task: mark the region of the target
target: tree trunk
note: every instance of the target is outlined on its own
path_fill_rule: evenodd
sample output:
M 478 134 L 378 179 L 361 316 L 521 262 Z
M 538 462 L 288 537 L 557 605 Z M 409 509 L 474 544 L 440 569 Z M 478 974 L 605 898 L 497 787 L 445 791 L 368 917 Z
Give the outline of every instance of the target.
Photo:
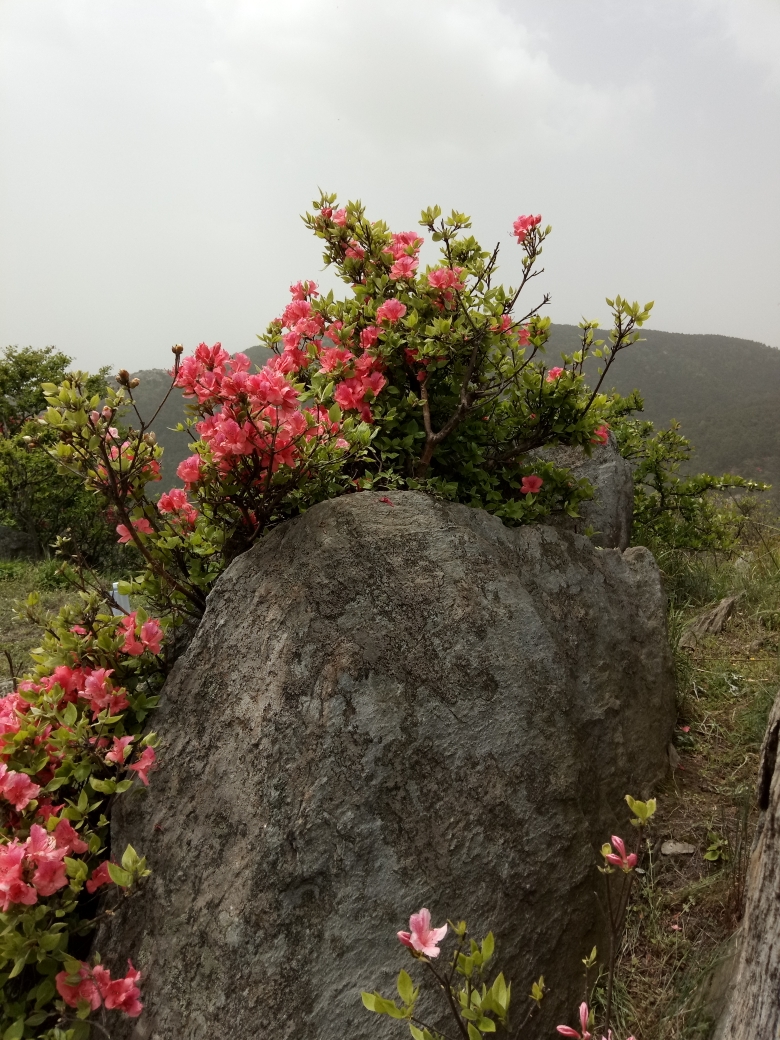
M 742 927 L 742 943 L 732 1000 L 722 1028 L 717 1033 L 719 1040 L 780 1040 L 780 757 L 777 750 L 780 737 L 780 693 L 778 693 L 771 715 L 762 751 L 759 776 L 758 799 L 761 812 L 748 870 L 746 911 Z

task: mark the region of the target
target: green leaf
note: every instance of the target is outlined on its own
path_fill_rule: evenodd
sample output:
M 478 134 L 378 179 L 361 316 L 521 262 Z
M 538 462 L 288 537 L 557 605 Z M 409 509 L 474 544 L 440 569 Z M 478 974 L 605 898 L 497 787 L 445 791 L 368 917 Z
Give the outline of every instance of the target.
M 397 982 L 397 989 L 400 997 L 407 1006 L 413 1004 L 415 997 L 415 991 L 412 979 L 406 971 L 402 969 L 399 974 Z
M 482 1036 L 478 1029 L 471 1023 L 468 1023 L 468 1032 L 469 1040 L 482 1040 Z
M 483 961 L 483 963 L 489 960 L 493 956 L 494 948 L 494 937 L 491 931 L 483 940 L 481 946 L 481 950 Z
M 72 703 L 68 703 L 63 714 L 63 718 L 67 726 L 71 727 L 75 725 L 78 717 L 77 709 L 75 704 L 71 702 Z
M 113 882 L 119 886 L 125 888 L 130 886 L 132 882 L 132 875 L 121 867 L 114 863 L 108 862 L 108 872 Z
M 377 1010 L 376 1005 L 376 995 L 365 991 L 361 991 L 361 996 L 363 1004 L 368 1010 L 375 1011 Z
M 12 969 L 8 977 L 10 979 L 19 975 L 24 968 L 26 964 L 27 957 L 24 955 L 15 959 Z
M 24 1032 L 25 1019 L 23 1015 L 22 1017 L 17 1019 L 11 1026 L 7 1028 L 3 1034 L 3 1040 L 21 1040 Z

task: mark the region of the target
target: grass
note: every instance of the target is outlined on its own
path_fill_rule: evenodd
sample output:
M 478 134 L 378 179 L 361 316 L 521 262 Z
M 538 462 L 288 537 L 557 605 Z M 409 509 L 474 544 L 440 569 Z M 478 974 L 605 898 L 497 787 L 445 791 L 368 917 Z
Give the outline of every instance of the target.
M 708 1040 L 723 1003 L 733 936 L 742 914 L 746 865 L 756 820 L 755 791 L 760 749 L 769 712 L 780 683 L 780 529 L 753 525 L 740 555 L 728 560 L 701 556 L 660 558 L 670 595 L 670 627 L 678 673 L 678 728 L 674 739 L 680 763 L 657 794 L 659 805 L 628 917 L 616 991 L 615 1035 L 617 1039 L 632 1033 L 640 1040 Z M 733 593 L 741 594 L 734 612 L 721 634 L 705 638 L 693 651 L 675 648 L 687 623 L 708 606 Z M 692 855 L 662 856 L 661 844 L 670 838 L 696 847 Z
M 31 591 L 37 591 L 45 608 L 53 611 L 74 598 L 74 591 L 56 574 L 56 561 L 45 561 L 38 563 L 23 561 L 0 561 L 0 691 L 7 689 L 11 677 L 7 655 L 11 658 L 17 675 L 27 670 L 29 666 L 29 651 L 40 644 L 40 629 L 26 621 L 20 621 L 14 618 L 14 603 L 24 600 Z

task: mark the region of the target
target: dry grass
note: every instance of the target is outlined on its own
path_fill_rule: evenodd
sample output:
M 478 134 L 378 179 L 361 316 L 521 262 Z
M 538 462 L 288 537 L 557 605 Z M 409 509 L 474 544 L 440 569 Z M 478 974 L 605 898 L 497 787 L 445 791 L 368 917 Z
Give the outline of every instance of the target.
M 617 988 L 616 1038 L 633 1033 L 640 1040 L 707 1040 L 722 1003 L 727 967 L 717 970 L 728 959 L 731 937 L 742 913 L 744 873 L 756 818 L 755 789 L 759 753 L 769 711 L 780 684 L 780 537 L 762 530 L 763 540 L 755 537 L 741 561 L 703 559 L 666 561 L 670 590 L 671 630 L 675 642 L 690 619 L 721 597 L 738 591 L 742 596 L 723 633 L 708 638 L 692 651 L 678 650 L 679 719 L 676 741 L 680 764 L 658 793 L 659 806 L 628 919 Z M 661 844 L 669 838 L 696 846 L 694 855 L 661 856 Z M 723 854 L 714 862 L 704 858 L 709 848 Z

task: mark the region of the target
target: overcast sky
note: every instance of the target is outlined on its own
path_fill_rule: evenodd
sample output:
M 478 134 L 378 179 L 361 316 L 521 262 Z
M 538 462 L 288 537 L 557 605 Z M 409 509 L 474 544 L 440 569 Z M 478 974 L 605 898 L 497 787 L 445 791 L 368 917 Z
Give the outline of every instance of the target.
M 365 202 L 371 214 L 401 231 L 416 227 L 421 207 L 436 203 L 472 214 L 475 234 L 486 244 L 502 240 L 504 280 L 517 276 L 519 251 L 508 236 L 517 214 L 537 211 L 555 227 L 545 252 L 544 290 L 551 291 L 554 322 L 607 317 L 606 295 L 656 300 L 652 328 L 742 336 L 780 345 L 780 0 L 0 0 L 0 142 L 0 344 L 56 345 L 85 366 L 167 367 L 171 343 L 221 342 L 231 351 L 247 348 L 284 305 L 291 280 L 321 277 L 321 250 L 298 218 L 322 187 Z

